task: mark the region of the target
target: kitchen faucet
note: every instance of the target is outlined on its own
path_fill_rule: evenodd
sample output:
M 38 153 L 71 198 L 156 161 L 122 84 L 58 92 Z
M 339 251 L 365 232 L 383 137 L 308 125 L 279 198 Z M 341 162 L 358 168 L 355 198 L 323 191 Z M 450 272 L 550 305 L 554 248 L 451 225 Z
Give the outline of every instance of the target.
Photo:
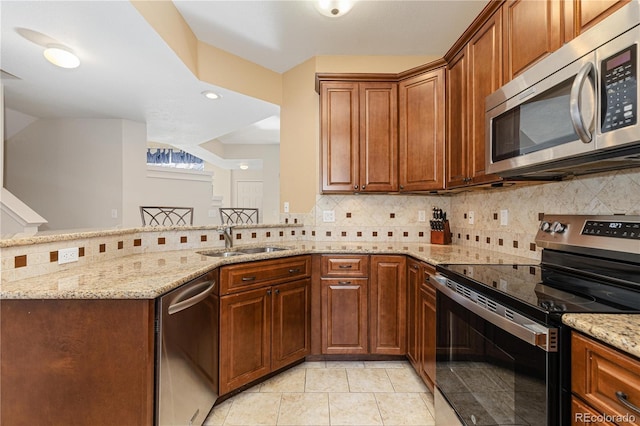
M 221 229 L 217 229 L 219 233 L 224 236 L 225 244 L 225 249 L 229 249 L 233 247 L 232 226 L 226 226 Z

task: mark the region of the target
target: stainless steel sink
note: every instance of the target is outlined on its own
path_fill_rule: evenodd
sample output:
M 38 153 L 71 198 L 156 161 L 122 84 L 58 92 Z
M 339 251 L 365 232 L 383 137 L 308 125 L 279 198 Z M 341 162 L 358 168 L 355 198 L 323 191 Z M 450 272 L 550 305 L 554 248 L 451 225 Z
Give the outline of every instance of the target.
M 246 249 L 239 248 L 238 251 L 239 251 L 246 254 L 267 253 L 281 251 L 289 249 L 287 248 L 279 247 L 267 246 L 265 247 L 260 247 L 244 248 Z
M 231 257 L 245 254 L 245 253 L 238 251 L 209 251 L 205 252 L 199 252 L 199 254 L 212 257 Z

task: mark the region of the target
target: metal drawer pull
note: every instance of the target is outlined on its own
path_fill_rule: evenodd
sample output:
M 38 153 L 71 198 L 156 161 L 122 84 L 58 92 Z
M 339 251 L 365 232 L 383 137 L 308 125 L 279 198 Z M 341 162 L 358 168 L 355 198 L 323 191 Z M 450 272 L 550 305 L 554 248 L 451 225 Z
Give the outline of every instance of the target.
M 619 402 L 625 406 L 627 408 L 640 414 L 640 407 L 639 407 L 628 401 L 628 395 L 621 391 L 616 391 L 616 396 Z
M 242 281 L 244 282 L 253 281 L 257 278 L 254 276 L 250 276 L 252 277 L 242 277 Z
M 301 271 L 300 268 L 297 268 L 293 269 L 289 269 L 289 273 L 299 273 Z
M 339 269 L 350 269 L 354 266 L 352 265 L 338 265 Z
M 353 283 L 350 281 L 339 281 L 338 284 L 341 285 L 350 285 Z

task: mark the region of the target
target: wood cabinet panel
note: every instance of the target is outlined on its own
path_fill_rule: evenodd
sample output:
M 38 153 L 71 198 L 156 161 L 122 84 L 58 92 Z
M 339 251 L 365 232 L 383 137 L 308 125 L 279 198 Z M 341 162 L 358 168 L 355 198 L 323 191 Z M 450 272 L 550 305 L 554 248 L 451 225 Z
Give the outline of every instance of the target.
M 370 352 L 374 354 L 401 355 L 406 354 L 406 260 L 405 256 L 385 256 L 377 255 L 371 257 L 370 292 L 370 337 L 371 345 Z
M 297 256 L 293 257 L 251 262 L 225 266 L 220 269 L 220 294 L 225 294 L 248 290 L 289 281 L 310 276 L 311 274 L 311 256 Z
M 349 278 L 347 279 L 323 279 L 321 284 L 322 322 L 322 354 L 368 354 L 368 278 Z
M 419 307 L 420 329 L 419 342 L 420 344 L 419 373 L 429 388 L 433 392 L 436 376 L 436 291 L 434 285 L 430 283 L 431 277 L 435 274 L 435 270 L 429 265 L 425 265 L 423 269 L 423 279 L 420 288 L 420 302 Z
M 468 66 L 468 122 L 467 147 L 466 152 L 468 169 L 466 174 L 473 184 L 478 184 L 499 181 L 499 176 L 486 174 L 486 142 L 485 101 L 487 96 L 502 87 L 502 14 L 496 12 L 478 31 L 472 38 L 467 46 Z
M 2 356 L 0 360 L 0 378 L 2 385 L 0 423 L 6 425 L 43 425 L 47 424 L 74 425 L 152 424 L 154 415 L 154 300 L 2 300 L 0 304 L 0 334 L 2 342 Z
M 419 326 L 418 313 L 420 280 L 422 275 L 422 267 L 420 262 L 410 258 L 407 261 L 407 355 L 409 360 L 416 371 L 419 371 L 419 357 L 418 338 Z
M 571 361 L 571 384 L 572 392 L 600 413 L 610 416 L 618 416 L 622 417 L 629 414 L 633 415 L 634 420 L 623 424 L 640 424 L 640 412 L 634 412 L 620 403 L 617 393 L 621 392 L 625 394 L 628 402 L 640 408 L 640 361 L 594 340 L 574 332 L 571 339 L 572 350 Z
M 601 414 L 597 412 L 576 397 L 572 397 L 571 404 L 571 426 L 615 426 L 615 424 L 604 421 L 597 421 L 601 418 Z
M 271 332 L 271 288 L 263 288 L 220 297 L 220 394 L 222 395 L 263 376 L 270 372 Z
M 367 277 L 369 274 L 369 255 L 322 255 L 321 260 L 322 269 L 321 273 L 323 277 Z
M 503 7 L 504 42 L 505 56 L 505 82 L 509 81 L 540 59 L 559 48 L 562 44 L 561 23 L 561 0 L 508 0 Z
M 468 155 L 467 151 L 468 125 L 468 102 L 467 98 L 468 80 L 468 70 L 466 49 L 462 49 L 450 62 L 447 71 L 447 153 L 446 157 L 447 165 L 447 188 L 453 188 L 466 185 L 468 178 Z
M 273 290 L 273 303 L 272 350 L 271 369 L 276 370 L 305 357 L 310 352 L 310 335 L 311 331 L 310 316 L 311 291 L 310 278 L 276 286 Z
M 399 136 L 400 160 L 399 167 L 400 191 L 423 191 L 444 189 L 444 169 L 445 91 L 444 82 L 445 72 L 444 67 L 436 70 L 401 81 L 399 85 Z
M 397 104 L 397 83 L 360 83 L 360 174 L 359 183 L 361 192 L 393 192 L 398 190 L 398 171 Z
M 359 182 L 359 87 L 358 83 L 348 83 L 324 82 L 320 85 L 321 114 L 322 188 L 323 192 L 353 192 L 355 187 Z
M 630 0 L 573 0 L 573 25 L 574 33 L 576 36 L 599 23 L 608 16 L 630 2 Z M 570 21 L 564 25 L 572 25 Z

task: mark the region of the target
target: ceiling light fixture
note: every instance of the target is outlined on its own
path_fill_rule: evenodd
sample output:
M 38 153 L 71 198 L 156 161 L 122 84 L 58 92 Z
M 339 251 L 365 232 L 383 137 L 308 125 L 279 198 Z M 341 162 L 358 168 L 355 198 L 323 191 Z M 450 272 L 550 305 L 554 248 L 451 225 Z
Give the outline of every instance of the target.
M 245 163 L 241 163 L 239 166 L 240 169 L 243 170 L 247 170 L 249 167 L 249 165 Z
M 202 92 L 202 95 L 209 99 L 214 100 L 221 98 L 222 96 L 212 91 L 208 90 Z
M 316 0 L 314 3 L 317 10 L 324 15 L 330 17 L 338 17 L 342 16 L 346 14 L 350 11 L 353 6 L 354 0 Z
M 56 44 L 49 44 L 44 51 L 44 57 L 50 62 L 55 65 L 59 67 L 70 69 L 77 68 L 80 64 L 80 59 L 70 49 L 65 46 Z

